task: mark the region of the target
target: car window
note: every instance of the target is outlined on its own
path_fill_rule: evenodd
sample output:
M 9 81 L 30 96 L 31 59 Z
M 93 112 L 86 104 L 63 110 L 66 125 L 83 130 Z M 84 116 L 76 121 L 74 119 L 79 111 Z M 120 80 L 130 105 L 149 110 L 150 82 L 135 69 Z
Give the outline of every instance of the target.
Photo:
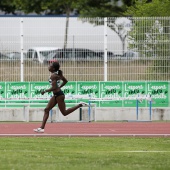
M 33 49 L 29 49 L 27 53 L 27 58 L 33 58 L 34 50 Z
M 49 53 L 45 58 L 45 59 L 49 59 L 58 58 L 58 53 Z
M 89 58 L 94 57 L 95 57 L 95 53 L 91 52 L 88 52 L 88 57 L 91 57 Z
M 84 57 L 82 52 L 78 51 L 80 52 L 76 51 L 75 56 L 77 58 L 83 58 Z
M 36 51 L 34 53 L 34 59 L 38 59 L 38 55 Z
M 62 52 L 62 56 L 61 54 L 62 58 L 67 58 L 71 57 L 71 53 L 68 52 L 63 50 Z
M 8 57 L 4 55 L 5 54 L 0 53 L 0 59 L 6 59 Z
M 51 50 L 49 51 L 40 51 L 40 54 L 46 58 L 48 58 L 50 56 L 54 56 L 57 52 L 57 50 Z
M 67 52 L 66 54 L 66 58 L 73 58 L 75 56 L 73 52 Z

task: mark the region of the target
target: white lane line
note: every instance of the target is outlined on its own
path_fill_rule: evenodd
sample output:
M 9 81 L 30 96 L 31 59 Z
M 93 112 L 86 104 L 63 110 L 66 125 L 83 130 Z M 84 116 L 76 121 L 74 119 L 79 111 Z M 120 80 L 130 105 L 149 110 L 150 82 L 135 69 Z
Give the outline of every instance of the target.
M 137 151 L 110 151 L 113 152 L 122 153 L 120 152 L 125 153 L 159 153 L 170 152 L 170 151 L 160 151 L 162 150 L 158 151 L 153 151 L 155 150 L 151 151 L 146 151 L 138 150 L 140 151 L 135 150 Z
M 107 129 L 112 132 L 116 132 L 116 130 L 112 129 Z
M 8 136 L 54 136 L 58 137 L 56 136 L 71 137 L 76 137 L 74 136 L 79 137 L 77 136 L 84 137 L 82 136 L 86 137 L 90 136 L 97 137 L 119 137 L 117 136 L 124 137 L 170 137 L 170 134 L 55 134 L 39 133 L 35 133 L 31 134 L 0 134 L 0 137 L 5 136 L 3 137 Z

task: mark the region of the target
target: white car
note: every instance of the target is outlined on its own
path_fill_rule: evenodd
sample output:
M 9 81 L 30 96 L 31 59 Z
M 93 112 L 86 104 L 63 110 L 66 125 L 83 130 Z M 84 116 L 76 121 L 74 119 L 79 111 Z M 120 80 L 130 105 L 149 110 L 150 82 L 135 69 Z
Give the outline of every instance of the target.
M 37 61 L 41 63 L 44 63 L 49 55 L 49 54 L 53 53 L 54 54 L 56 53 L 58 49 L 62 49 L 59 47 L 34 47 L 30 48 L 27 52 L 27 57 L 28 59 L 32 59 L 33 61 Z
M 6 55 L 8 59 L 8 60 L 12 61 L 13 60 L 21 60 L 21 53 L 19 52 L 8 52 L 10 53 L 6 53 Z M 25 60 L 26 59 L 25 52 L 23 55 L 23 59 Z

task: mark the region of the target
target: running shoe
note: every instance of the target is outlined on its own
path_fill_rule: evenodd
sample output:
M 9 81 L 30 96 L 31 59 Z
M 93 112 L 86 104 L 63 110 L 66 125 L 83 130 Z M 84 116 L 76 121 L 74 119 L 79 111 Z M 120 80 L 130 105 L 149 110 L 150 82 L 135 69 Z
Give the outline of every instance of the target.
M 38 129 L 33 129 L 34 132 L 40 133 L 44 133 L 44 129 L 40 128 L 36 128 Z

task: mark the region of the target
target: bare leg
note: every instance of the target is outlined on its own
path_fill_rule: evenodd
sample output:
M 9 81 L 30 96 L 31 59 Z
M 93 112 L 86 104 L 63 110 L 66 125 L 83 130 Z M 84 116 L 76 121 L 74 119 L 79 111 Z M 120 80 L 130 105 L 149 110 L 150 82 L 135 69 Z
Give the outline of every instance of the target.
M 44 129 L 48 118 L 49 116 L 49 112 L 57 103 L 54 96 L 50 99 L 50 101 L 49 102 L 44 110 L 44 114 L 42 124 L 40 128 Z
M 56 98 L 58 99 L 57 100 L 58 106 L 62 114 L 65 116 L 69 115 L 71 113 L 81 107 L 83 106 L 80 104 L 79 104 L 73 107 L 66 110 L 66 107 L 64 99 L 65 99 L 65 96 L 60 96 Z

